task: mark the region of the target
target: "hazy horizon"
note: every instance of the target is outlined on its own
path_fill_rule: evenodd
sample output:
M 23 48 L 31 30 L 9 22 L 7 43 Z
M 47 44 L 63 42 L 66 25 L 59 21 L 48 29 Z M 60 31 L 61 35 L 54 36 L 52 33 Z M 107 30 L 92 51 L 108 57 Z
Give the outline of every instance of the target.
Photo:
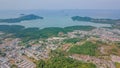
M 0 10 L 30 10 L 34 9 L 45 10 L 43 9 L 48 10 L 56 10 L 71 9 L 109 9 L 114 10 L 118 9 L 116 10 L 120 9 L 120 7 L 117 6 L 120 6 L 120 0 L 83 0 L 85 1 L 81 0 L 42 0 L 44 1 L 40 0 L 35 0 L 37 1 L 33 0 L 11 0 L 13 1 L 9 0 L 0 0 Z

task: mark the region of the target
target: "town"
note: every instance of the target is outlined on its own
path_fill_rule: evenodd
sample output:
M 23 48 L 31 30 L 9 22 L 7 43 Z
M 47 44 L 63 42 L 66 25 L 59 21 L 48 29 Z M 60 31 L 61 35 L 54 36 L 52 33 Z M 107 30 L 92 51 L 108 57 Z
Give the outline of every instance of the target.
M 82 54 L 71 54 L 66 56 L 75 60 L 83 61 L 87 63 L 91 62 L 91 63 L 95 64 L 97 68 L 116 68 L 115 62 L 116 63 L 120 63 L 120 54 L 119 52 L 114 54 L 112 52 L 108 54 L 107 50 L 106 49 L 107 47 L 109 48 L 113 46 L 112 45 L 117 45 L 113 47 L 120 46 L 120 30 L 118 29 L 100 28 L 96 28 L 94 29 L 89 31 L 79 30 L 75 30 L 72 32 L 68 32 L 67 34 L 63 34 L 57 37 L 51 37 L 46 39 L 32 40 L 31 40 L 27 43 L 27 46 L 25 46 L 26 44 L 24 44 L 20 38 L 15 38 L 11 37 L 7 34 L 5 34 L 2 32 L 0 32 L 0 41 L 1 39 L 0 48 L 0 68 L 11 68 L 15 66 L 19 68 L 36 68 L 36 63 L 34 62 L 41 60 L 46 60 L 51 58 L 51 51 L 53 51 L 57 49 L 62 48 L 63 51 L 68 52 L 69 50 L 72 46 L 71 44 L 65 42 L 66 39 L 71 39 L 76 38 L 83 39 L 81 40 L 83 41 L 79 40 L 75 43 L 74 44 L 82 45 L 83 44 L 87 41 L 93 41 L 91 42 L 101 41 L 102 43 L 106 43 L 106 45 L 102 45 L 98 47 L 98 49 L 102 55 L 97 56 L 93 56 Z M 107 45 L 111 45 L 111 46 L 109 46 Z M 118 50 L 120 50 L 119 48 Z

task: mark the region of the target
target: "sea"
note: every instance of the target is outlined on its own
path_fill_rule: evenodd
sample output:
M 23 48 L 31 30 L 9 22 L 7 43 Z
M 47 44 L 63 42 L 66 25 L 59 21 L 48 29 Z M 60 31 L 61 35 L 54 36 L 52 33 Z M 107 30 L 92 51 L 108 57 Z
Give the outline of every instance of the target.
M 32 20 L 28 21 L 24 21 L 17 23 L 0 23 L 0 25 L 18 25 L 25 26 L 27 28 L 31 28 L 36 27 L 42 29 L 42 28 L 53 27 L 60 27 L 64 28 L 62 27 L 73 26 L 79 26 L 77 25 L 84 26 L 88 26 L 103 27 L 111 27 L 111 24 L 103 24 L 90 22 L 78 21 L 72 21 L 71 17 L 74 16 L 80 16 L 84 17 L 88 16 L 86 17 L 99 18 L 114 19 L 120 19 L 120 10 L 107 10 L 103 9 L 105 10 L 89 9 L 72 9 L 56 10 L 46 10 L 48 9 L 43 10 L 39 10 L 33 9 L 35 10 L 0 10 L 0 19 L 15 18 L 22 16 L 23 14 L 26 15 L 32 14 L 40 16 L 45 18 L 44 19 Z

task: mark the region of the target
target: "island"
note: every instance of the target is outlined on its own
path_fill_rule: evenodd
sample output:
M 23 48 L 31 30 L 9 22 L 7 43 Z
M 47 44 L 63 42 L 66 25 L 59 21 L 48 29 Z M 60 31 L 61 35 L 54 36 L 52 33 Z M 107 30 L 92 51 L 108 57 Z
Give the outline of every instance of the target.
M 70 18 L 74 21 L 81 21 L 92 22 L 97 23 L 108 24 L 112 24 L 113 28 L 114 27 L 120 28 L 119 25 L 120 27 L 120 19 L 105 19 L 103 18 L 97 19 L 89 17 L 84 17 L 78 16 L 74 16 Z
M 24 21 L 34 20 L 38 19 L 42 19 L 44 18 L 33 14 L 28 14 L 30 15 L 24 15 L 17 18 L 13 18 L 5 19 L 0 19 L 0 23 L 18 23 Z

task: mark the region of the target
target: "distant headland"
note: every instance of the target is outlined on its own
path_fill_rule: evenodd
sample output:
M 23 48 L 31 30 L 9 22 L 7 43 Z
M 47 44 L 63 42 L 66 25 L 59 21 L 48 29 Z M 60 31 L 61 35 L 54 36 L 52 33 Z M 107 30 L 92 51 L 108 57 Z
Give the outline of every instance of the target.
M 91 22 L 98 23 L 107 24 L 111 24 L 113 27 L 120 28 L 120 19 L 103 19 L 105 18 L 97 19 L 89 17 L 84 17 L 78 16 L 74 16 L 70 18 L 74 21 L 82 21 Z
M 105 24 L 103 23 L 107 24 L 111 24 L 120 22 L 120 19 L 105 19 L 103 18 L 97 19 L 89 17 L 84 17 L 78 16 L 74 16 L 70 18 L 74 21 L 84 21 L 97 23 L 101 23 Z
M 5 19 L 0 19 L 0 23 L 18 23 L 24 21 L 34 20 L 38 19 L 42 19 L 44 18 L 33 14 L 28 14 L 30 15 L 24 15 L 17 18 L 13 18 Z

